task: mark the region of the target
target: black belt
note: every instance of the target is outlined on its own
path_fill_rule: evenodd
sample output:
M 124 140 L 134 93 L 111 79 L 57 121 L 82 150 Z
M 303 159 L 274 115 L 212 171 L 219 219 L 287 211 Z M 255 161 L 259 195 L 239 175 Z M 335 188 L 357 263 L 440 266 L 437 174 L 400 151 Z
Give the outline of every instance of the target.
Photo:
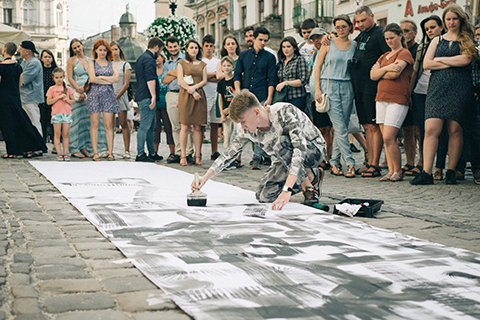
M 179 93 L 179 90 L 170 90 L 169 92 Z

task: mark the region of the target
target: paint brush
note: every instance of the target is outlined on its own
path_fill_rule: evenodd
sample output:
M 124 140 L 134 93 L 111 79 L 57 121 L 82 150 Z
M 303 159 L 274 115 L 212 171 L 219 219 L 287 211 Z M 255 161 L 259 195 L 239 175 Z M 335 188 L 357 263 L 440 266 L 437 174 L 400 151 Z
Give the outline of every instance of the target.
M 199 181 L 199 177 L 198 173 L 195 173 L 194 176 L 196 189 L 191 193 L 187 194 L 187 205 L 190 206 L 206 206 L 207 200 L 207 194 L 203 192 L 202 192 L 198 189 Z

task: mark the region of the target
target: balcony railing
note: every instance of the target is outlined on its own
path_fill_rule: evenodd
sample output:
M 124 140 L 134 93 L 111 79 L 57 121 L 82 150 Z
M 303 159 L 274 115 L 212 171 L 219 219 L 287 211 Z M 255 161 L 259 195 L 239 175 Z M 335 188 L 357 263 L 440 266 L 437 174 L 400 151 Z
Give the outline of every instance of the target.
M 300 3 L 296 5 L 293 9 L 293 20 L 294 24 L 300 24 L 304 20 L 308 18 L 312 18 L 312 19 L 329 17 L 329 18 L 333 17 L 334 13 L 334 0 L 318 0 L 305 3 Z

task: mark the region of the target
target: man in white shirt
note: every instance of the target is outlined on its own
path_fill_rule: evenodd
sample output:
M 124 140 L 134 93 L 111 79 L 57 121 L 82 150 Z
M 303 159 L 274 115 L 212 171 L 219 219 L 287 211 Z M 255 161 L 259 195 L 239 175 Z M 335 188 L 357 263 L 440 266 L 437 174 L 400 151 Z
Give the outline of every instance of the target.
M 217 92 L 217 82 L 219 81 L 216 77 L 217 67 L 220 60 L 213 56 L 215 48 L 215 38 L 209 34 L 203 38 L 202 46 L 203 50 L 203 57 L 202 61 L 206 63 L 208 83 L 203 88 L 207 101 L 207 121 L 210 125 L 211 155 L 211 160 L 215 160 L 220 154 L 218 151 L 218 132 L 219 124 L 221 124 L 221 120 L 220 115 L 217 116 L 216 104 Z

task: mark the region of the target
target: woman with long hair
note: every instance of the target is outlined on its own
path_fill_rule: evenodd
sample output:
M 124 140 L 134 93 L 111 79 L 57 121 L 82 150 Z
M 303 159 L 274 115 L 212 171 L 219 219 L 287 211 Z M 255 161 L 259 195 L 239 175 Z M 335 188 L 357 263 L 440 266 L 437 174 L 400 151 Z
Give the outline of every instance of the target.
M 404 121 L 408 112 L 410 101 L 410 82 L 413 71 L 413 65 L 414 61 L 412 56 L 408 49 L 402 28 L 397 23 L 391 23 L 386 26 L 384 30 L 385 41 L 391 50 L 381 56 L 372 68 L 370 73 L 372 81 L 378 81 L 378 85 L 376 99 L 376 121 L 380 128 L 385 146 L 385 153 L 389 171 L 380 181 L 400 181 L 404 178 L 401 166 L 401 155 L 399 147 L 396 141 L 396 136 Z
M 88 64 L 89 60 L 85 54 L 83 44 L 79 39 L 72 39 L 70 43 L 69 50 L 70 57 L 67 62 L 67 76 L 69 84 L 75 91 L 75 98 L 76 102 L 72 107 L 72 121 L 69 133 L 69 148 L 72 157 L 80 158 L 91 157 L 92 146 L 90 136 L 90 117 L 86 107 L 87 105 L 87 94 L 84 87 L 89 78 L 88 73 Z M 99 129 L 101 139 L 98 142 L 98 149 L 103 152 L 106 148 L 105 131 L 102 124 Z
M 46 93 L 51 86 L 55 84 L 53 80 L 52 73 L 57 66 L 53 53 L 47 49 L 43 49 L 40 55 L 40 60 L 42 63 L 43 73 L 44 93 Z M 51 111 L 52 107 L 46 103 L 39 104 L 40 114 L 40 120 L 42 128 L 42 134 L 45 144 L 50 136 L 52 143 L 53 141 L 53 128 L 50 122 L 51 115 Z M 51 153 L 56 153 L 55 146 Z
M 201 150 L 203 138 L 203 130 L 202 125 L 207 124 L 207 111 L 206 98 L 202 88 L 207 82 L 207 78 L 206 63 L 202 61 L 202 48 L 196 40 L 189 39 L 185 47 L 185 58 L 179 61 L 177 67 L 177 74 L 178 84 L 181 86 L 178 99 L 179 121 L 181 123 L 180 140 L 181 150 L 180 165 L 187 166 L 186 152 L 187 138 L 188 131 L 191 125 L 193 128 L 193 137 L 195 148 L 195 165 L 202 165 L 201 154 Z
M 322 46 L 318 55 L 315 71 L 315 98 L 318 103 L 322 103 L 322 94 L 326 93 L 328 96 L 330 107 L 328 114 L 334 129 L 333 147 L 330 161 L 331 169 L 331 173 L 335 175 L 344 175 L 348 178 L 355 178 L 355 161 L 353 157 L 348 138 L 348 128 L 353 107 L 353 102 L 354 96 L 349 65 L 348 61 L 352 59 L 355 52 L 356 42 L 349 39 L 349 34 L 353 29 L 353 25 L 350 19 L 347 15 L 339 15 L 334 19 L 333 23 L 339 36 L 330 40 L 330 46 Z M 347 168 L 345 175 L 341 169 L 340 160 L 342 155 Z
M 118 72 L 112 61 L 113 54 L 109 44 L 105 39 L 100 39 L 95 42 L 92 51 L 92 55 L 94 59 L 88 62 L 88 70 L 89 80 L 91 84 L 87 101 L 87 109 L 90 114 L 91 124 L 90 134 L 92 143 L 94 161 L 100 161 L 101 159 L 98 153 L 97 143 L 99 134 L 98 130 L 100 119 L 100 114 L 102 112 L 104 128 L 105 126 L 107 145 L 107 159 L 111 161 L 115 160 L 113 153 L 114 129 L 115 114 L 119 114 L 120 110 L 112 84 L 119 82 L 119 77 Z
M 410 171 L 405 171 L 406 175 L 409 172 L 416 176 L 420 174 L 423 169 L 423 146 L 425 131 L 425 103 L 427 94 L 427 90 L 431 74 L 431 70 L 425 70 L 423 67 L 424 58 L 432 39 L 445 33 L 443 26 L 442 19 L 436 15 L 432 15 L 421 21 L 420 25 L 422 30 L 423 36 L 421 43 L 417 49 L 416 60 L 415 59 L 414 69 L 411 81 L 412 96 L 412 100 L 414 115 L 418 124 L 420 133 L 419 141 L 420 147 L 420 157 L 419 161 L 422 165 L 418 165 Z M 446 152 L 446 148 L 441 148 L 439 147 L 437 153 L 437 169 L 434 175 L 434 180 L 437 176 L 439 180 L 444 165 L 439 169 L 440 162 L 445 162 Z M 439 146 L 443 143 L 439 142 Z M 444 149 L 444 153 L 440 151 Z
M 275 89 L 276 91 L 281 92 L 287 90 L 284 102 L 288 102 L 294 105 L 304 112 L 305 112 L 306 103 L 305 99 L 306 95 L 305 85 L 309 83 L 309 76 L 308 65 L 304 57 L 300 54 L 296 40 L 292 37 L 288 36 L 282 40 L 277 55 L 279 59 L 277 66 L 277 77 L 279 81 Z
M 423 66 L 425 70 L 432 70 L 427 93 L 425 116 L 424 164 L 424 171 L 410 183 L 414 185 L 424 185 L 433 184 L 432 168 L 434 159 L 438 146 L 438 138 L 446 122 L 449 137 L 448 148 L 449 161 L 446 173 L 446 184 L 456 184 L 456 177 L 455 168 L 460 157 L 463 145 L 463 126 L 467 116 L 468 107 L 472 100 L 472 80 L 470 64 L 472 60 L 477 54 L 475 47 L 473 29 L 465 13 L 459 5 L 453 3 L 448 5 L 443 12 L 442 19 L 447 33 L 432 40 L 425 55 Z
M 119 81 L 113 84 L 113 86 L 120 109 L 120 113 L 118 115 L 119 123 L 122 129 L 122 132 L 124 144 L 124 152 L 123 159 L 130 159 L 130 132 L 127 120 L 127 113 L 130 109 L 129 104 L 128 94 L 127 90 L 130 84 L 131 72 L 131 66 L 126 60 L 125 54 L 120 46 L 117 42 L 114 41 L 110 43 L 113 56 L 113 62 L 117 70 L 119 77 Z
M 222 44 L 222 48 L 220 54 L 222 58 L 226 56 L 230 56 L 234 61 L 235 63 L 234 67 L 235 67 L 240 53 L 240 47 L 238 42 L 236 38 L 232 35 L 227 35 L 224 39 Z M 216 76 L 218 80 L 224 79 L 225 75 L 222 71 L 221 66 L 221 62 L 219 62 L 217 68 L 217 72 Z

